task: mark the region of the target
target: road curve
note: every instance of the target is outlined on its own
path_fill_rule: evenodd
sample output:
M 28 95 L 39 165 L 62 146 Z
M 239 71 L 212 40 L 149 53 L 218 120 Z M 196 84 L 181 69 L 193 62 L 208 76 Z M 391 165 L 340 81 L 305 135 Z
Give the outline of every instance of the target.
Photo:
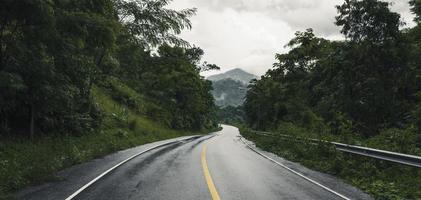
M 343 199 L 288 171 L 274 163 L 250 150 L 240 139 L 238 129 L 231 126 L 223 126 L 223 130 L 217 133 L 214 137 L 206 136 L 164 146 L 141 155 L 120 166 L 84 190 L 73 199 L 82 200 L 116 200 L 120 199 L 183 200 L 198 200 L 202 199 L 223 200 L 239 199 L 243 200 L 288 199 Z M 306 174 L 314 177 L 320 181 L 338 189 L 341 194 L 348 195 L 352 199 L 370 199 L 367 195 L 335 178 L 306 169 L 298 165 L 294 165 L 295 169 L 301 170 Z M 55 192 L 44 192 L 54 185 L 46 186 L 41 188 L 28 190 L 19 195 L 17 199 L 64 199 L 70 194 L 68 189 L 59 187 L 54 189 Z M 77 174 L 77 169 L 72 172 Z M 62 189 L 63 193 L 58 192 Z

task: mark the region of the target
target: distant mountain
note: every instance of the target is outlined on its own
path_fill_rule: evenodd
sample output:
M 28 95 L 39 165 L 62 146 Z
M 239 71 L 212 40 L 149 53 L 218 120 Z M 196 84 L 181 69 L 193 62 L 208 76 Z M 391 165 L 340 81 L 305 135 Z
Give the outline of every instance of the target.
M 256 79 L 258 78 L 257 76 L 244 71 L 241 69 L 237 68 L 232 70 L 231 70 L 224 73 L 211 76 L 210 76 L 206 79 L 213 81 L 217 81 L 225 79 L 231 79 L 233 80 L 242 82 L 244 84 L 248 85 L 248 84 L 252 79 Z
M 246 95 L 247 91 L 246 92 L 247 85 L 239 81 L 236 81 L 232 79 L 228 78 L 226 79 L 219 80 L 217 81 L 213 81 L 213 89 L 212 93 L 215 99 L 215 102 L 217 106 L 223 107 L 232 106 L 236 107 L 241 105 L 244 103 L 244 99 Z
M 226 72 L 222 74 L 214 75 L 207 78 L 207 79 L 212 81 L 213 85 L 213 89 L 212 93 L 215 99 L 216 105 L 221 107 L 234 106 L 234 107 L 241 106 L 244 102 L 247 91 L 247 87 L 249 83 L 252 79 L 257 79 L 258 77 L 252 74 L 246 72 L 240 69 L 235 69 Z

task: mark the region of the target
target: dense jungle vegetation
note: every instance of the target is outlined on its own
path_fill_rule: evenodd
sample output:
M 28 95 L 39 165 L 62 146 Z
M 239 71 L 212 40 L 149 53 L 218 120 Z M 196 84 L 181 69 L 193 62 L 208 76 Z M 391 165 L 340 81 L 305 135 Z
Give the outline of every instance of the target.
M 336 21 L 346 39 L 342 41 L 331 41 L 320 37 L 316 37 L 312 29 L 296 33 L 296 37 L 286 45 L 290 49 L 288 53 L 276 55 L 277 62 L 260 80 L 256 80 L 250 85 L 245 106 L 248 122 L 251 127 L 262 130 L 272 130 L 277 129 L 287 124 L 291 124 L 306 128 L 317 133 L 339 135 L 349 134 L 365 138 L 375 137 L 388 129 L 395 129 L 404 130 L 420 136 L 421 126 L 421 24 L 421 1 L 415 0 L 410 1 L 417 26 L 400 30 L 402 24 L 399 14 L 390 11 L 388 3 L 377 0 L 348 0 L 343 5 L 337 6 L 338 14 Z M 417 146 L 421 146 L 421 137 L 416 137 Z

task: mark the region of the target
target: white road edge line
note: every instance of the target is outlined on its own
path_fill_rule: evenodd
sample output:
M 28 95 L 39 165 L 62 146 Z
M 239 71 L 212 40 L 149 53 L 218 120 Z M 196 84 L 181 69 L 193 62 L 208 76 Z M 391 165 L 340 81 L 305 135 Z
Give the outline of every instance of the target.
M 329 192 L 338 196 L 343 199 L 347 200 L 351 200 L 351 199 L 329 188 L 321 184 L 316 181 L 309 178 L 300 173 L 273 159 L 265 155 L 254 148 L 246 142 L 244 141 L 242 136 L 240 136 L 240 140 L 250 149 L 256 153 L 269 160 L 274 163 L 291 172 L 312 183 L 320 187 Z
M 180 142 L 191 139 L 196 138 L 203 137 L 201 136 L 193 136 L 183 139 L 181 139 L 164 143 L 159 145 L 154 146 L 149 148 L 130 157 L 125 160 L 122 161 L 106 171 L 101 174 L 82 187 L 65 199 L 66 200 L 71 200 L 78 195 L 87 188 L 106 175 L 115 169 L 129 161 L 140 155 L 155 149 L 171 144 L 175 143 Z

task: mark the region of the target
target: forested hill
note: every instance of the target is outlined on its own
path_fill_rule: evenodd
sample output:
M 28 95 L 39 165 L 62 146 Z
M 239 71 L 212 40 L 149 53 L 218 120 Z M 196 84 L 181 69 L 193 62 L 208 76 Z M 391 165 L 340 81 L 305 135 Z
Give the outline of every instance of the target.
M 109 89 L 115 87 L 110 79 L 117 80 L 129 87 L 146 101 L 153 105 L 129 98 L 123 94 L 114 95 L 116 99 L 130 107 L 142 107 L 142 113 L 170 127 L 180 129 L 199 129 L 213 125 L 210 114 L 214 106 L 210 92 L 212 85 L 198 74 L 202 71 L 216 66 L 201 63 L 202 49 L 189 47 L 188 43 L 176 36 L 181 30 L 192 27 L 188 18 L 195 14 L 195 9 L 187 9 L 178 11 L 165 8 L 169 1 L 92 0 L 80 1 L 54 1 L 6 1 L 1 3 L 0 40 L 1 45 L 0 58 L 0 134 L 21 135 L 58 134 L 62 133 L 81 134 L 95 130 L 103 124 L 103 111 L 99 109 L 91 90 L 96 87 Z M 150 49 L 158 49 L 156 54 L 151 53 Z
M 210 76 L 206 79 L 213 81 L 214 82 L 221 80 L 227 79 L 231 79 L 235 81 L 238 81 L 246 85 L 248 85 L 251 80 L 259 78 L 257 76 L 244 71 L 244 70 L 237 68 L 235 68 L 224 73 Z
M 210 76 L 207 79 L 212 81 L 213 89 L 212 93 L 215 100 L 216 104 L 221 107 L 232 106 L 236 107 L 237 106 L 241 106 L 244 102 L 248 85 L 251 80 L 259 78 L 252 74 L 248 73 L 243 70 L 237 68 L 232 70 L 231 70 L 221 74 Z

